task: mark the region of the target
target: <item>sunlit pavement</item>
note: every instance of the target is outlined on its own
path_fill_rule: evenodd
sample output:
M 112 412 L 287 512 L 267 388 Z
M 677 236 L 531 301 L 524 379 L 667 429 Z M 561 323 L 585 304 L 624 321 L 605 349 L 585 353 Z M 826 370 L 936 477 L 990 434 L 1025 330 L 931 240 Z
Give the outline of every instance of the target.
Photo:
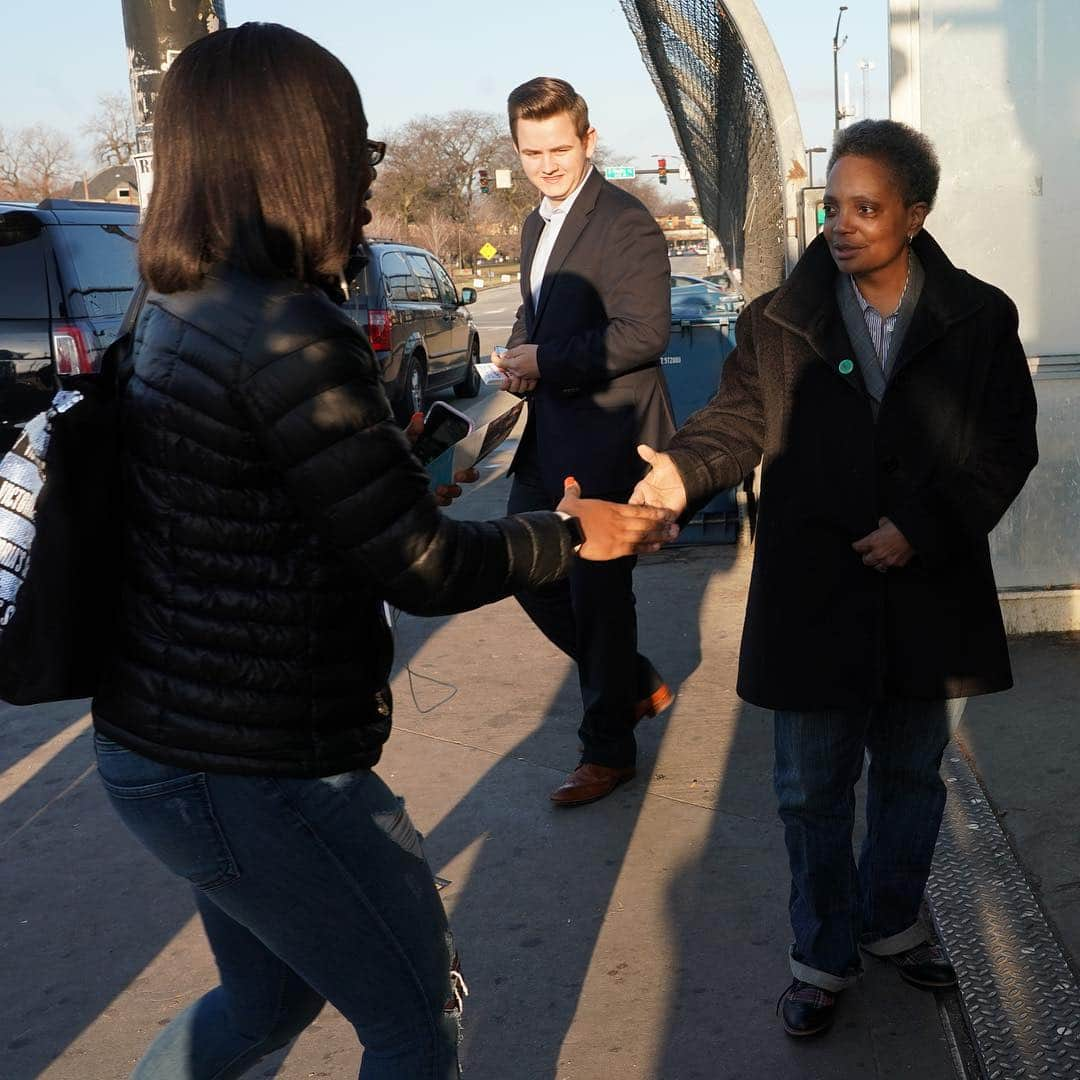
M 787 979 L 786 867 L 771 791 L 771 726 L 767 714 L 740 704 L 732 690 L 748 562 L 746 548 L 675 550 L 643 561 L 638 577 L 642 645 L 680 692 L 668 716 L 641 726 L 640 778 L 604 802 L 574 811 L 551 810 L 546 796 L 575 762 L 578 697 L 570 665 L 535 630 L 512 601 L 450 619 L 399 621 L 396 731 L 379 771 L 409 800 L 452 916 L 470 988 L 463 1053 L 469 1077 L 541 1080 L 894 1077 L 945 1078 L 955 1075 L 934 998 L 901 985 L 892 971 L 876 964 L 843 1000 L 837 1028 L 824 1040 L 798 1045 L 782 1035 L 772 1008 Z M 4 711 L 0 775 L 0 1017 L 4 1080 L 110 1080 L 127 1076 L 141 1049 L 174 1013 L 215 980 L 186 888 L 169 877 L 119 828 L 93 774 L 84 703 Z M 1016 646 L 1017 691 L 972 704 L 962 733 L 1048 910 L 1074 954 L 1080 941 L 1076 882 L 1080 875 L 1073 770 L 1080 734 L 1075 721 L 1080 642 L 1045 638 Z M 350 1028 L 329 1008 L 288 1053 L 253 1070 L 256 1077 L 352 1077 L 359 1057 Z M 507 481 L 492 478 L 455 508 L 459 515 L 487 516 L 501 510 Z
M 671 550 L 643 560 L 637 575 L 642 646 L 679 693 L 668 715 L 640 726 L 639 777 L 605 801 L 573 811 L 553 810 L 546 797 L 575 763 L 580 704 L 573 670 L 511 601 L 445 620 L 399 620 L 395 731 L 379 771 L 407 799 L 444 890 L 469 984 L 463 1051 L 466 1077 L 488 1080 L 795 1080 L 957 1076 L 936 999 L 901 984 L 892 969 L 877 964 L 843 997 L 836 1027 L 827 1038 L 802 1044 L 784 1037 L 773 1008 L 787 981 L 786 861 L 771 788 L 772 733 L 769 715 L 739 702 L 733 689 L 750 549 L 723 547 Z M 5 1080 L 121 1080 L 162 1025 L 216 979 L 188 891 L 139 848 L 117 822 L 94 776 L 85 702 L 0 711 L 0 1076 Z M 1014 645 L 1015 691 L 971 702 L 960 735 L 1042 904 L 1072 958 L 1080 955 L 1080 811 L 1074 767 L 1080 756 L 1080 637 L 1023 640 Z M 360 1054 L 350 1027 L 329 1007 L 294 1046 L 252 1070 L 251 1077 L 354 1078 Z M 500 515 L 509 486 L 496 467 L 453 509 L 457 517 Z

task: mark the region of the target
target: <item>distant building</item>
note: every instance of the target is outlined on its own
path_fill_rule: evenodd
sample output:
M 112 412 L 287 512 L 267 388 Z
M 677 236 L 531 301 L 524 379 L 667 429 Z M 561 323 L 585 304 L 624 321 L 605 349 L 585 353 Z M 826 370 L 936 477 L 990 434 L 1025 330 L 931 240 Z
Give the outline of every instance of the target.
M 673 254 L 700 250 L 700 254 L 705 254 L 708 243 L 708 233 L 702 218 L 696 215 L 688 216 L 661 215 L 655 218 L 663 233 L 668 244 L 669 252 Z
M 107 166 L 91 177 L 86 177 L 75 182 L 72 186 L 70 198 L 75 199 L 117 203 L 138 204 L 139 200 L 136 169 L 134 165 Z

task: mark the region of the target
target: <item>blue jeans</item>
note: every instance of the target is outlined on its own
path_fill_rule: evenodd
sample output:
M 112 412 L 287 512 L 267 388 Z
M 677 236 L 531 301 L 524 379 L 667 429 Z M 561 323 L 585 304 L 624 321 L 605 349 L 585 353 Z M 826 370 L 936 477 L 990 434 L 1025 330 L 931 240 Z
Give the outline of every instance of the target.
M 943 753 L 965 702 L 887 699 L 870 708 L 855 711 L 775 712 L 775 782 L 791 872 L 790 915 L 794 937 L 790 963 L 794 976 L 834 993 L 847 987 L 861 971 L 859 947 L 882 956 L 909 950 L 927 939 L 918 917 L 947 797 L 939 772 Z M 857 867 L 852 846 L 856 787 L 865 757 L 869 763 L 866 811 L 868 827 Z
M 444 912 L 417 834 L 400 801 L 372 771 L 359 771 L 315 779 L 202 773 L 154 762 L 97 734 L 95 741 L 99 772 L 112 803 L 129 829 L 166 867 L 194 885 L 198 908 L 217 963 L 221 983 L 174 1019 L 149 1048 L 133 1074 L 136 1080 L 231 1080 L 302 1032 L 328 999 L 353 1025 L 364 1048 L 361 1080 L 455 1080 L 459 1076 L 457 1052 L 460 1001 L 450 973 L 452 945 Z

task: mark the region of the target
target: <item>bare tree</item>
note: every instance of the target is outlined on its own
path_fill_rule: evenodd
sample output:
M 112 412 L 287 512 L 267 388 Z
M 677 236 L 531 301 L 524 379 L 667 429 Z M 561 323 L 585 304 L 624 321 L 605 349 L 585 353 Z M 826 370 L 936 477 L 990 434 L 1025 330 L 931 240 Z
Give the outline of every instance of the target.
M 438 145 L 439 135 L 435 121 L 428 117 L 421 117 L 410 121 L 387 136 L 387 157 L 379 167 L 370 208 L 376 216 L 395 219 L 403 229 L 420 218 L 432 201 L 439 201 L 434 194 L 433 179 L 438 173 Z
M 699 216 L 698 208 L 695 202 L 690 198 L 681 198 L 674 196 L 666 209 L 666 213 L 671 216 L 681 216 L 686 217 L 695 216 Z
M 492 171 L 513 159 L 512 149 L 502 121 L 495 115 L 459 109 L 443 116 L 415 118 L 387 137 L 387 158 L 380 168 L 370 208 L 382 220 L 397 220 L 401 231 L 414 233 L 418 243 L 439 247 L 439 253 L 459 263 L 474 263 L 478 208 L 486 198 L 479 193 L 479 172 L 482 167 Z
M 37 194 L 43 198 L 68 191 L 78 171 L 74 150 L 70 141 L 65 135 L 51 128 L 35 125 L 24 132 L 27 142 L 26 160 L 28 179 Z
M 632 194 L 642 202 L 654 217 L 683 216 L 691 212 L 688 201 L 670 193 L 650 179 L 642 178 L 620 183 Z
M 441 125 L 443 161 L 447 186 L 458 193 L 451 201 L 457 204 L 455 218 L 462 221 L 472 221 L 476 197 L 480 194 L 478 175 L 481 168 L 494 169 L 498 157 L 504 152 L 509 140 L 502 121 L 494 114 L 458 109 L 444 117 Z
M 431 206 L 424 220 L 417 225 L 414 230 L 418 242 L 442 260 L 447 261 L 456 258 L 457 225 L 439 206 Z
M 6 197 L 20 199 L 42 199 L 54 194 L 66 193 L 78 171 L 74 151 L 68 138 L 54 129 L 38 125 L 12 133 L 0 133 L 0 184 Z
M 7 198 L 19 199 L 27 197 L 24 187 L 24 159 L 25 147 L 20 132 L 11 133 L 0 127 L 0 194 Z
M 540 199 L 522 171 L 504 117 L 471 110 L 457 110 L 441 116 L 418 116 L 387 136 L 387 157 L 379 169 L 371 206 L 375 219 L 367 230 L 369 234 L 413 240 L 433 250 L 450 261 L 475 267 L 478 250 L 488 240 L 504 254 L 515 256 L 520 250 L 520 224 Z M 512 174 L 511 188 L 495 187 L 496 171 L 505 169 Z M 479 170 L 487 170 L 491 186 L 487 194 L 480 193 Z M 595 159 L 613 157 L 609 148 L 601 146 Z
M 399 215 L 388 209 L 379 209 L 376 205 L 372 205 L 372 219 L 364 228 L 364 235 L 370 239 L 391 240 L 405 243 L 409 238 L 407 229 Z
M 104 94 L 98 97 L 98 110 L 82 128 L 82 132 L 94 139 L 92 153 L 95 159 L 105 165 L 125 165 L 131 160 L 136 148 L 133 117 L 129 101 L 121 94 Z

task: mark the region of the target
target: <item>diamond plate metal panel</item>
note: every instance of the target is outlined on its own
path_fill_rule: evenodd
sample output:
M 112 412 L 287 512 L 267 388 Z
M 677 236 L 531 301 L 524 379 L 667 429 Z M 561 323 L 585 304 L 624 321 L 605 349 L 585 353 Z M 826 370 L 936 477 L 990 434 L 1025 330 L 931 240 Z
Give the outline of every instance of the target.
M 958 750 L 949 749 L 941 770 L 950 792 L 927 895 L 937 932 L 958 974 L 961 1004 L 984 1075 L 991 1080 L 1080 1080 L 1080 986 L 972 770 Z

